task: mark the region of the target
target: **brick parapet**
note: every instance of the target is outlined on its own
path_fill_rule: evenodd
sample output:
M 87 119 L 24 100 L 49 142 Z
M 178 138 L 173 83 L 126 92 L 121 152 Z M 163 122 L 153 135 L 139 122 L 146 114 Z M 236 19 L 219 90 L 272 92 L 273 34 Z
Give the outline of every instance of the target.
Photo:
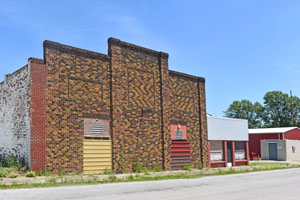
M 111 46 L 118 46 L 122 48 L 125 48 L 129 50 L 152 56 L 159 58 L 168 59 L 169 55 L 168 54 L 164 52 L 154 51 L 154 50 L 143 47 L 129 43 L 122 41 L 118 39 L 112 37 L 108 39 L 108 45 Z
M 196 82 L 198 81 L 202 83 L 205 83 L 205 78 L 192 75 L 176 71 L 170 70 L 169 71 L 170 75 L 177 76 L 179 77 L 188 79 L 192 81 L 196 81 Z
M 44 49 L 51 49 L 56 50 L 62 53 L 68 54 L 72 54 L 78 56 L 80 56 L 92 59 L 104 59 L 105 61 L 109 61 L 110 59 L 111 58 L 107 55 L 96 52 L 83 49 L 70 46 L 47 40 L 43 42 Z

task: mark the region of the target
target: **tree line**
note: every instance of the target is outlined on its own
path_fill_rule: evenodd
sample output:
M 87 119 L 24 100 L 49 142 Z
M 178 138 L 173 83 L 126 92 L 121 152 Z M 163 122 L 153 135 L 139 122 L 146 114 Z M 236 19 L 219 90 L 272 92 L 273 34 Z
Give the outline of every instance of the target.
M 289 95 L 280 91 L 272 91 L 266 93 L 263 98 L 263 104 L 256 102 L 252 103 L 252 102 L 248 100 L 234 101 L 233 102 L 225 112 L 224 110 L 225 117 L 245 119 L 248 119 L 249 128 L 260 128 L 283 127 L 300 126 L 300 99 L 296 96 Z

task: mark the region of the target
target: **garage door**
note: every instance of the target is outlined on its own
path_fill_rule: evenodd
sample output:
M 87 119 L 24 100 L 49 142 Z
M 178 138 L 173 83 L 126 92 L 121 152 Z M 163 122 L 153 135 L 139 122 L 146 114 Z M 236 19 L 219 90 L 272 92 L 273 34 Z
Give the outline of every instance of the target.
M 107 170 L 111 170 L 112 168 L 112 145 L 111 140 L 96 140 L 86 139 L 84 140 L 83 151 L 84 154 L 83 159 L 83 170 L 85 174 L 93 174 L 104 173 L 106 169 Z

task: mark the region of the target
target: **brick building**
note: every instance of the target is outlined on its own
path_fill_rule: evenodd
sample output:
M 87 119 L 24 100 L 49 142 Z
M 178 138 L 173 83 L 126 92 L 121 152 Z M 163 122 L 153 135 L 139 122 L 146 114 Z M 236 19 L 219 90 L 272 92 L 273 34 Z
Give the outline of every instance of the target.
M 168 54 L 155 51 L 124 42 L 114 38 L 108 38 L 108 55 L 89 51 L 49 41 L 44 42 L 44 59 L 29 58 L 27 65 L 11 75 L 7 75 L 0 86 L 0 155 L 14 154 L 25 157 L 32 170 L 45 170 L 52 171 L 96 173 L 111 169 L 118 173 L 128 171 L 133 171 L 141 167 L 151 169 L 155 168 L 178 169 L 186 165 L 197 167 L 201 164 L 208 166 L 205 79 L 169 70 L 168 65 Z

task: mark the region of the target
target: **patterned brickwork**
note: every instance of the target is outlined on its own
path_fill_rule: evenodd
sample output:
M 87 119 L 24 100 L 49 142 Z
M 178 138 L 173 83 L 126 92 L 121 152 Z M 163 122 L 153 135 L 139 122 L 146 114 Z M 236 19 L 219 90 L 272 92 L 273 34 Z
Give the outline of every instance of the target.
M 162 126 L 161 88 L 160 65 L 159 61 L 160 57 L 159 53 L 134 46 L 114 39 L 109 39 L 109 50 L 111 58 L 112 74 L 112 111 L 113 133 L 113 154 L 114 168 L 116 172 L 129 171 L 135 170 L 139 166 L 147 168 L 164 167 L 163 159 Z
M 207 148 L 207 144 L 203 142 L 203 138 L 207 138 L 206 125 L 206 114 L 202 112 L 206 112 L 205 107 L 206 105 L 205 100 L 200 95 L 199 91 L 201 91 L 201 95 L 205 94 L 201 87 L 204 83 L 204 79 L 198 79 L 200 78 L 171 71 L 170 74 L 170 91 L 171 105 L 170 118 L 171 122 L 175 123 L 184 124 L 187 126 L 187 137 L 190 142 L 191 148 L 191 163 L 192 167 L 198 167 L 201 161 L 205 165 L 207 165 L 207 150 L 202 150 Z M 202 110 L 199 110 L 201 106 Z
M 107 56 L 100 54 L 79 49 L 58 44 L 53 42 L 45 41 L 44 48 L 47 73 L 46 82 L 47 80 L 46 97 L 46 114 L 47 118 L 46 129 L 46 169 L 57 173 L 60 170 L 64 172 L 71 172 L 75 171 L 80 173 L 83 169 L 83 134 L 84 116 L 101 118 L 110 114 L 109 61 Z
M 192 164 L 195 168 L 202 161 L 206 159 L 205 140 L 207 141 L 204 79 L 169 71 L 168 66 L 168 55 L 162 52 L 158 52 L 110 38 L 109 42 L 109 55 L 105 55 L 59 44 L 54 42 L 44 41 L 44 58 L 46 69 L 46 106 L 45 110 L 46 116 L 46 129 L 45 133 L 46 147 L 46 170 L 56 172 L 60 171 L 67 172 L 83 172 L 83 148 L 84 118 L 109 119 L 111 124 L 113 171 L 118 172 L 133 171 L 141 167 L 150 169 L 159 168 L 171 169 L 171 121 L 182 121 L 187 124 L 188 139 L 191 145 L 191 158 Z

